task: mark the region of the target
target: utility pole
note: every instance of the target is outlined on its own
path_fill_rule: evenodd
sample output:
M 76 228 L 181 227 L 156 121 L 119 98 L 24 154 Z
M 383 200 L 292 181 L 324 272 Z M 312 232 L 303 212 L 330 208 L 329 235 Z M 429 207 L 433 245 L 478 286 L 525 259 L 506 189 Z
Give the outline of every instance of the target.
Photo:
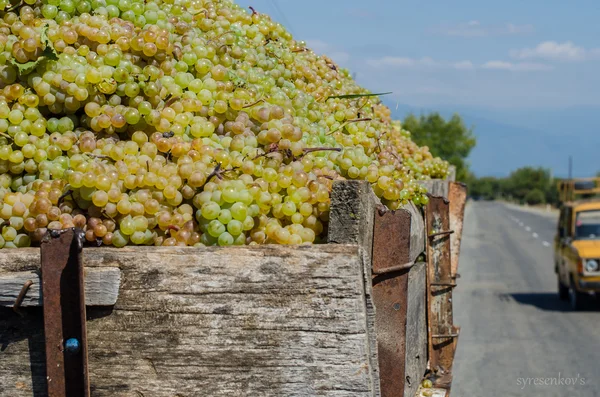
M 569 156 L 568 174 L 568 178 L 571 179 L 572 179 L 572 156 Z

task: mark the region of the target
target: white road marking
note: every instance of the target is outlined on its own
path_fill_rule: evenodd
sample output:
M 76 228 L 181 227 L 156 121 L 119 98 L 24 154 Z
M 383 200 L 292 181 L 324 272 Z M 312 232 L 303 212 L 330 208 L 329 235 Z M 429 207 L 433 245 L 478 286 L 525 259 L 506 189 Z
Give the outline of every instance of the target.
M 547 247 L 551 246 L 550 245 L 550 243 L 546 241 L 543 241 L 542 244 Z
M 538 238 L 538 234 L 534 232 L 532 235 L 534 238 Z
M 530 230 L 531 232 L 531 228 L 527 226 L 526 228 L 525 226 L 525 230 L 529 232 Z

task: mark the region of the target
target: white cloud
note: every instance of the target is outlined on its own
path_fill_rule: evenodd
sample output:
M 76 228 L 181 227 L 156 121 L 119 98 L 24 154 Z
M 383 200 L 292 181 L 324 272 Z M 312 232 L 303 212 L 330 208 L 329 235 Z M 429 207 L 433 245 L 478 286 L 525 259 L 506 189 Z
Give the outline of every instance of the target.
M 431 57 L 426 57 L 419 59 L 410 58 L 406 57 L 393 57 L 388 56 L 378 59 L 371 59 L 367 60 L 367 64 L 373 67 L 379 68 L 384 67 L 411 67 L 424 66 L 433 67 L 438 65 Z
M 505 26 L 507 34 L 511 34 L 515 35 L 520 34 L 526 34 L 531 33 L 535 30 L 534 29 L 533 25 L 529 24 L 523 25 L 517 25 L 510 23 L 509 23 Z
M 339 64 L 344 64 L 349 61 L 350 57 L 350 54 L 346 52 L 342 51 L 338 51 L 328 54 L 328 55 L 332 60 Z
M 471 61 L 459 61 L 461 62 L 456 62 L 452 65 L 455 69 L 460 70 L 472 70 L 476 67 L 475 66 Z
M 311 40 L 306 40 L 306 43 L 308 47 L 316 53 L 320 54 L 325 52 L 329 50 L 331 48 L 330 45 L 318 39 L 309 39 Z
M 519 62 L 515 63 L 495 60 L 496 61 L 489 61 L 480 66 L 484 69 L 496 70 L 517 71 L 546 71 L 554 69 L 551 66 L 543 64 L 537 63 Z
M 486 62 L 480 65 L 475 65 L 471 60 L 466 60 L 455 62 L 438 61 L 428 57 L 418 59 L 406 57 L 388 57 L 367 60 L 366 63 L 373 68 L 384 69 L 408 68 L 413 69 L 426 68 L 453 69 L 461 71 L 468 71 L 478 69 L 503 70 L 518 72 L 539 71 L 543 71 L 552 70 L 551 66 L 539 63 L 521 62 L 514 63 L 496 60 Z
M 468 22 L 456 25 L 447 26 L 443 26 L 436 29 L 436 32 L 448 36 L 472 38 L 473 37 L 499 36 L 508 35 L 521 35 L 531 33 L 534 31 L 533 25 L 529 24 L 519 25 L 511 23 L 507 23 L 502 25 L 485 25 L 477 20 L 472 20 Z
M 350 54 L 347 52 L 336 48 L 327 43 L 322 41 L 318 39 L 313 39 L 309 40 L 306 40 L 307 47 L 314 51 L 316 53 L 322 55 L 326 55 L 330 58 L 337 63 L 342 64 L 346 64 L 350 58 Z
M 534 48 L 526 48 L 518 50 L 511 50 L 510 55 L 516 59 L 542 59 L 558 61 L 581 61 L 600 56 L 600 48 L 592 49 L 587 49 L 583 47 L 575 45 L 573 42 L 569 41 L 563 43 L 559 43 L 554 41 L 546 41 L 539 44 Z

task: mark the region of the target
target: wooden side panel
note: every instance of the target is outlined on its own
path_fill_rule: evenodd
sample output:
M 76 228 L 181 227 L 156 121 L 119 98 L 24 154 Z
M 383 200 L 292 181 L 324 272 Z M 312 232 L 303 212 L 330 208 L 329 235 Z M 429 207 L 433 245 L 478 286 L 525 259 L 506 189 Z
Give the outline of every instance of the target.
M 418 209 L 412 202 L 407 205 L 402 207 L 402 209 L 408 212 L 411 216 L 410 225 L 410 234 L 409 257 L 410 262 L 415 262 L 425 249 L 425 226 L 422 211 Z
M 376 208 L 380 201 L 375 195 L 369 183 L 365 181 L 334 181 L 331 197 L 331 203 L 329 220 L 328 239 L 329 244 L 356 244 L 361 247 L 362 258 L 365 265 L 363 274 L 365 301 L 367 317 L 367 327 L 369 335 L 369 354 L 370 358 L 369 367 L 374 396 L 381 396 L 380 381 L 380 373 L 378 353 L 378 339 L 376 325 L 376 313 L 374 293 L 372 283 L 372 268 L 374 233 L 374 219 Z
M 91 306 L 110 306 L 116 304 L 121 278 L 121 273 L 119 269 L 115 267 L 107 267 L 105 268 L 91 268 L 85 269 L 84 278 L 85 279 L 86 305 Z M 42 304 L 41 283 L 39 272 L 31 271 L 19 272 L 0 274 L 0 306 L 12 307 L 24 284 L 30 279 L 33 283 L 29 288 L 21 305 L 22 307 L 39 306 Z
M 101 248 L 84 250 L 83 264 L 88 268 L 121 268 L 121 292 L 113 309 L 88 308 L 88 339 L 90 382 L 93 396 L 277 396 L 373 396 L 370 344 L 365 298 L 363 257 L 358 246 L 329 245 L 296 247 L 276 246 L 211 248 L 168 248 L 140 247 L 115 250 Z M 45 382 L 41 309 L 37 308 L 21 309 L 27 313 L 23 319 L 7 308 L 1 308 L 0 317 L 0 395 L 15 397 L 44 396 Z M 39 265 L 39 251 L 34 249 L 4 251 L 0 252 L 0 275 L 35 270 Z
M 406 381 L 404 389 L 404 397 L 410 397 L 414 396 L 425 373 L 427 367 L 428 357 L 427 321 L 426 282 L 426 263 L 420 262 L 410 269 L 408 281 L 407 304 L 406 341 L 405 376 Z
M 424 181 L 418 181 L 419 184 L 426 187 L 428 193 L 433 196 L 439 197 L 443 197 L 448 198 L 449 190 L 449 186 L 450 182 L 446 180 L 426 180 Z
M 463 227 L 464 215 L 467 193 L 467 188 L 465 184 L 452 182 L 449 186 L 449 205 L 450 227 L 454 232 L 451 237 L 451 271 L 452 275 L 456 275 L 458 270 L 461 243 Z

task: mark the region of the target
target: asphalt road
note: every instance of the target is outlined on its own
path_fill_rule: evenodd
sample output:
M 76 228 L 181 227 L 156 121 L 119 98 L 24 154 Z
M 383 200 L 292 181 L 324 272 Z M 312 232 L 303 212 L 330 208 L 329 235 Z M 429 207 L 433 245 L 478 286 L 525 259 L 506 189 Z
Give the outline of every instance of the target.
M 495 202 L 472 202 L 467 205 L 458 273 L 462 275 L 454 292 L 454 323 L 461 327 L 453 372 L 452 395 L 456 397 L 478 396 L 487 397 L 529 396 L 552 397 L 587 397 L 600 396 L 600 303 L 596 302 L 583 312 L 572 312 L 568 303 L 558 300 L 557 283 L 553 268 L 553 250 L 552 245 L 556 224 L 556 214 L 523 210 Z

